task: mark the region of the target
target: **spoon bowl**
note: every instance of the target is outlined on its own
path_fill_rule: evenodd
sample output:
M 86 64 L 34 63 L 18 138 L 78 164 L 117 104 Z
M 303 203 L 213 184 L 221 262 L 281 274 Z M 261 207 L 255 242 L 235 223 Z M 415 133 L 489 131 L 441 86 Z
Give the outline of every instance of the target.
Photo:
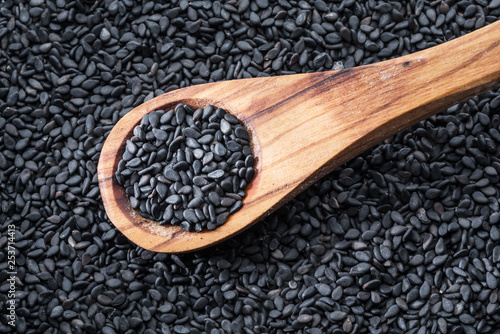
M 99 183 L 102 198 L 108 217 L 121 232 L 137 245 L 153 251 L 174 253 L 198 250 L 224 240 L 242 231 L 266 216 L 326 174 L 388 137 L 452 105 L 493 87 L 500 81 L 500 22 L 496 22 L 477 31 L 433 48 L 388 61 L 345 70 L 237 80 L 198 85 L 169 92 L 142 104 L 125 115 L 112 129 L 101 152 L 98 168 Z M 179 102 L 195 108 L 211 105 L 222 108 L 237 117 L 248 130 L 255 159 L 255 177 L 246 189 L 247 195 L 240 210 L 230 216 L 225 224 L 212 231 L 187 232 L 176 226 L 166 226 L 142 217 L 130 205 L 128 198 L 114 176 L 127 140 L 132 136 L 132 130 L 149 111 L 173 109 Z

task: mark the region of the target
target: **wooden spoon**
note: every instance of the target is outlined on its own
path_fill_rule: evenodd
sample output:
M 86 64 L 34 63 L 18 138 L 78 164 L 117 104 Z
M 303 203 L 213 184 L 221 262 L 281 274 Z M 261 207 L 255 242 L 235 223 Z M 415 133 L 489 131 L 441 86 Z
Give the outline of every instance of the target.
M 500 21 L 469 34 L 424 51 L 376 64 L 337 71 L 228 81 L 188 87 L 164 94 L 141 105 L 128 113 L 118 122 L 109 135 L 102 150 L 98 167 L 98 173 L 101 195 L 108 217 L 121 232 L 139 246 L 157 252 L 184 252 L 198 250 L 229 238 L 265 217 L 320 178 L 384 139 L 454 104 L 476 95 L 500 82 Z M 175 226 L 163 226 L 142 217 L 130 207 L 125 191 L 116 181 L 114 174 L 123 153 L 126 139 L 130 138 L 133 129 L 144 115 L 153 110 L 173 108 L 177 103 L 184 103 L 194 108 L 203 107 L 210 104 L 224 109 L 239 118 L 249 131 L 256 162 L 256 176 L 247 189 L 247 195 L 240 210 L 232 215 L 224 225 L 213 231 L 199 232 L 186 232 Z

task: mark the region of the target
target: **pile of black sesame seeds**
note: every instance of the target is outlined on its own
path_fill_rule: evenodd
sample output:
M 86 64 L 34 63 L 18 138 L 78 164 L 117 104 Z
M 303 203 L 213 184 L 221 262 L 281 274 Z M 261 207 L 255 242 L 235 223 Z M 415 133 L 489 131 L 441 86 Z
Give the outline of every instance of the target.
M 129 198 L 132 208 L 138 210 L 143 217 L 157 221 L 162 225 L 170 224 L 179 226 L 186 231 L 202 232 L 204 229 L 213 230 L 225 223 L 230 215 L 239 210 L 243 205 L 242 201 L 245 196 L 245 188 L 254 176 L 254 158 L 250 146 L 250 136 L 236 117 L 219 108 L 210 105 L 193 111 L 188 105 L 178 104 L 175 108 L 167 111 L 159 110 L 147 113 L 133 131 L 133 135 L 126 143 L 125 152 L 117 167 L 116 178 L 119 184 L 123 186 Z
M 104 139 L 118 119 L 134 107 L 166 91 L 211 81 L 346 68 L 381 61 L 437 45 L 498 20 L 500 0 L 392 1 L 259 0 L 134 2 L 130 1 L 5 0 L 0 3 L 0 277 L 0 332 L 5 333 L 292 333 L 495 333 L 500 327 L 499 301 L 500 259 L 499 203 L 500 177 L 500 91 L 496 89 L 447 110 L 388 139 L 321 180 L 255 227 L 228 241 L 207 250 L 183 255 L 156 254 L 133 245 L 108 221 L 99 196 L 96 166 Z M 16 327 L 7 324 L 7 228 L 16 224 Z

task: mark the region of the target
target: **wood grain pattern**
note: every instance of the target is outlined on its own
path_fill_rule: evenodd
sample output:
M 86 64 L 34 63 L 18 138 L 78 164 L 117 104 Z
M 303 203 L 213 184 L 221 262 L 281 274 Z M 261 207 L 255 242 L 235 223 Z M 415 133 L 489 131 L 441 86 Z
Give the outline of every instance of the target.
M 101 195 L 109 218 L 130 240 L 144 248 L 159 252 L 183 252 L 201 249 L 226 239 L 243 230 L 264 217 L 320 178 L 382 140 L 456 103 L 484 91 L 500 82 L 500 21 L 474 32 L 431 49 L 377 64 L 339 71 L 227 81 L 184 88 L 162 95 L 139 106 L 124 116 L 112 130 L 102 150 L 98 167 Z M 113 175 L 122 154 L 125 141 L 144 114 L 154 110 L 172 108 L 181 102 L 196 108 L 211 104 L 222 108 L 236 116 L 243 122 L 249 131 L 256 161 L 256 176 L 249 186 L 243 208 L 231 216 L 225 224 L 214 231 L 195 233 L 186 232 L 177 227 L 163 226 L 141 217 L 131 209 L 123 188 L 118 185 Z

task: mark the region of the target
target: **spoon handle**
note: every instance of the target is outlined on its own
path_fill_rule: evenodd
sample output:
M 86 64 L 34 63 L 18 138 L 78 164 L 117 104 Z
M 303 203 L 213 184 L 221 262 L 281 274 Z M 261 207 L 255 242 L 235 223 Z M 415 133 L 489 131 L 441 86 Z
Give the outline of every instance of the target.
M 359 78 L 358 85 L 351 87 L 351 94 L 345 96 L 345 117 L 355 119 L 358 112 L 365 112 L 366 118 L 356 125 L 359 130 L 374 138 L 369 141 L 364 140 L 363 146 L 367 148 L 389 136 L 452 105 L 465 100 L 492 87 L 500 82 L 500 21 L 485 28 L 439 46 L 414 54 L 399 58 L 394 62 L 385 62 L 373 67 L 363 68 L 355 74 Z
M 259 144 L 263 149 L 262 161 L 268 168 L 259 187 L 267 188 L 263 191 L 276 197 L 276 183 L 271 181 L 286 177 L 287 185 L 299 188 L 287 193 L 283 201 L 293 196 L 332 170 L 390 136 L 452 105 L 485 91 L 500 82 L 500 21 L 455 40 L 420 52 L 376 64 L 345 70 L 270 78 L 259 93 L 253 92 L 252 103 L 267 106 L 260 111 L 239 115 L 258 133 Z

